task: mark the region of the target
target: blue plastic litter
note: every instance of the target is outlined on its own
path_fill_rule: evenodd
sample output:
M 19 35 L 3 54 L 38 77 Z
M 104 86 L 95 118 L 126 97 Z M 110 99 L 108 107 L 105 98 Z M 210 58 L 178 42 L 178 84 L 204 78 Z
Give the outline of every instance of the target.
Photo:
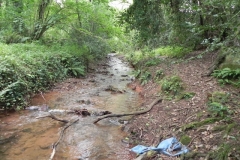
M 141 145 L 137 145 L 130 150 L 138 154 L 142 154 L 143 153 L 151 150 L 156 151 L 159 153 L 161 153 L 170 156 L 176 156 L 189 152 L 189 149 L 185 146 L 180 143 L 182 142 L 178 142 L 178 140 L 174 137 L 161 141 L 157 147 L 148 147 Z M 174 150 L 174 154 L 173 152 Z

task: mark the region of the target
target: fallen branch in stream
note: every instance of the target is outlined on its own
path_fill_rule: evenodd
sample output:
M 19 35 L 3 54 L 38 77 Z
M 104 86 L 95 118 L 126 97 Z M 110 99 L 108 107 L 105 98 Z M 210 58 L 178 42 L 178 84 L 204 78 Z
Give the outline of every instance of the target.
M 60 135 L 57 141 L 57 142 L 54 143 L 52 147 L 53 149 L 52 153 L 49 159 L 50 160 L 52 160 L 53 159 L 56 152 L 56 148 L 61 140 L 63 136 L 65 130 L 74 123 L 78 121 L 80 119 L 75 119 L 77 120 L 70 121 L 63 127 L 60 133 Z
M 59 118 L 50 113 L 48 114 L 50 115 L 40 117 L 36 117 L 37 119 L 42 118 L 49 117 L 53 119 L 61 122 L 66 123 L 66 124 L 62 129 L 60 133 L 60 135 L 57 141 L 57 142 L 54 143 L 52 147 L 53 149 L 53 150 L 49 159 L 50 160 L 52 160 L 53 159 L 56 152 L 56 148 L 60 142 L 63 136 L 65 130 L 74 123 L 78 121 L 80 119 L 76 119 L 72 121 L 70 121 L 62 119 Z
M 64 123 L 68 123 L 70 121 L 62 119 L 61 119 L 55 116 L 51 113 L 49 112 L 50 115 L 40 117 L 36 117 L 37 119 L 42 118 L 49 117 L 53 119 Z
M 133 115 L 138 115 L 143 114 L 150 111 L 153 107 L 154 105 L 158 103 L 158 102 L 162 100 L 162 98 L 156 98 L 149 106 L 146 110 L 133 112 L 132 113 L 118 114 L 108 114 L 104 116 L 100 117 L 92 123 L 94 123 L 94 124 L 103 119 L 111 117 L 119 117 Z

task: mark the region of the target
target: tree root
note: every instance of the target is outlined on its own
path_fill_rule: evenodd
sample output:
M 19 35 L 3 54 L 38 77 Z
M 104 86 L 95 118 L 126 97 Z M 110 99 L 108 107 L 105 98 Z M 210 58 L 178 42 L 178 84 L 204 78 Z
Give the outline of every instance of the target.
M 150 111 L 153 107 L 154 105 L 158 103 L 158 102 L 162 100 L 162 98 L 158 97 L 160 98 L 156 98 L 149 106 L 146 110 L 129 113 L 121 114 L 110 114 L 100 117 L 92 123 L 94 123 L 94 124 L 103 119 L 111 117 L 119 117 L 133 115 L 138 115 L 143 114 Z

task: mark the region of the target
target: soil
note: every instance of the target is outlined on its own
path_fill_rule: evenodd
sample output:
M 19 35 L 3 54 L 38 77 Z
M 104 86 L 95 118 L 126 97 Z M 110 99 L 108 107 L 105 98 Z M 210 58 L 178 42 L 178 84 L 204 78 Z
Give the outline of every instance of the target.
M 189 148 L 191 153 L 196 153 L 195 157 L 191 156 L 185 159 L 208 159 L 212 156 L 216 159 L 236 159 L 240 156 L 238 138 L 239 140 L 239 131 L 240 119 L 239 115 L 240 111 L 240 89 L 238 88 L 227 85 L 221 86 L 215 78 L 211 77 L 201 76 L 207 73 L 217 56 L 217 52 L 205 54 L 201 57 L 199 56 L 203 51 L 196 51 L 179 60 L 165 58 L 159 65 L 146 68 L 151 74 L 154 77 L 156 70 L 162 70 L 166 78 L 174 75 L 180 77 L 184 84 L 184 92 L 195 93 L 194 97 L 187 99 L 182 99 L 170 98 L 161 91 L 161 84 L 153 78 L 146 84 L 142 86 L 138 79 L 129 85 L 132 89 L 139 93 L 143 100 L 142 106 L 139 106 L 139 110 L 146 107 L 158 96 L 163 96 L 163 101 L 154 106 L 152 110 L 147 114 L 136 116 L 132 119 L 128 125 L 129 139 L 129 143 L 133 146 L 140 144 L 147 146 L 155 146 L 162 140 L 174 136 L 179 140 L 184 137 L 188 137 L 188 141 L 183 143 Z M 186 127 L 187 124 L 191 124 L 193 122 L 199 122 L 213 118 L 218 118 L 222 116 L 212 114 L 208 110 L 208 103 L 212 95 L 217 92 L 225 93 L 229 95 L 227 102 L 225 104 L 232 112 L 228 118 L 222 118 L 204 125 L 200 125 L 196 127 L 198 125 L 190 125 L 190 127 Z M 180 159 L 179 157 L 170 157 L 158 154 L 149 155 L 151 156 L 146 156 L 145 159 L 158 160 L 171 160 Z M 223 152 L 224 145 L 232 148 L 225 156 Z M 224 128 L 217 130 L 217 125 L 220 128 Z M 180 158 L 184 160 L 184 155 Z M 218 154 L 222 151 L 222 155 Z

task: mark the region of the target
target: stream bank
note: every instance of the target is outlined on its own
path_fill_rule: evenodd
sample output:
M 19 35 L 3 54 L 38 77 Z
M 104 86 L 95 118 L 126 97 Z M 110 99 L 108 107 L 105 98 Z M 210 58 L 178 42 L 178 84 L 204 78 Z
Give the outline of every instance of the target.
M 73 114 L 68 114 L 65 110 L 73 110 L 86 109 L 93 112 L 109 111 L 115 113 L 127 113 L 135 110 L 140 103 L 140 99 L 137 93 L 126 87 L 132 80 L 130 75 L 133 70 L 126 62 L 124 62 L 114 54 L 109 54 L 106 63 L 100 63 L 93 72 L 89 74 L 86 78 L 76 79 L 78 78 L 70 78 L 63 82 L 55 85 L 52 90 L 45 93 L 34 96 L 31 101 L 31 106 L 36 106 L 45 109 L 35 110 L 26 110 L 11 114 L 11 116 L 1 117 L 0 130 L 0 140 L 1 144 L 0 149 L 0 159 L 22 159 L 26 160 L 39 159 L 49 159 L 52 151 L 51 146 L 57 141 L 60 130 L 64 125 L 60 122 L 47 118 L 35 119 L 38 117 L 49 115 L 44 107 L 48 106 L 47 111 L 63 119 L 69 120 L 79 118 L 79 121 L 68 128 L 65 132 L 62 140 L 58 146 L 54 159 L 59 160 L 64 159 L 104 160 L 131 159 L 131 154 L 129 150 L 129 144 L 123 141 L 127 134 L 125 124 L 128 123 L 128 116 L 120 119 L 116 118 L 110 118 L 103 120 L 97 124 L 92 123 L 98 117 L 93 114 L 90 116 L 85 117 Z M 110 86 L 112 86 L 124 92 L 121 93 L 114 93 L 107 90 Z
M 216 52 L 204 54 L 201 53 L 204 51 L 196 51 L 187 55 L 180 60 L 164 57 L 158 59 L 159 64 L 151 66 L 146 66 L 140 69 L 151 74 L 151 78 L 142 86 L 141 78 L 130 84 L 130 88 L 134 89 L 143 99 L 143 107 L 150 103 L 158 96 L 162 97 L 163 101 L 154 106 L 152 110 L 146 114 L 133 117 L 128 125 L 129 129 L 129 143 L 133 146 L 140 144 L 146 146 L 156 146 L 160 141 L 174 136 L 190 149 L 189 155 L 184 156 L 180 158 L 176 157 L 169 157 L 164 155 L 148 153 L 148 157 L 144 159 L 153 160 L 157 160 L 162 159 L 167 160 L 192 159 L 196 160 L 213 159 L 219 160 L 238 159 L 240 152 L 240 144 L 238 140 L 240 131 L 240 89 L 227 84 L 223 85 L 219 84 L 218 80 L 213 77 L 209 77 L 203 76 L 212 65 L 218 54 Z M 178 86 L 181 86 L 180 94 L 176 96 L 176 92 L 171 92 L 172 90 L 176 91 Z M 209 106 L 211 104 L 216 106 Z

